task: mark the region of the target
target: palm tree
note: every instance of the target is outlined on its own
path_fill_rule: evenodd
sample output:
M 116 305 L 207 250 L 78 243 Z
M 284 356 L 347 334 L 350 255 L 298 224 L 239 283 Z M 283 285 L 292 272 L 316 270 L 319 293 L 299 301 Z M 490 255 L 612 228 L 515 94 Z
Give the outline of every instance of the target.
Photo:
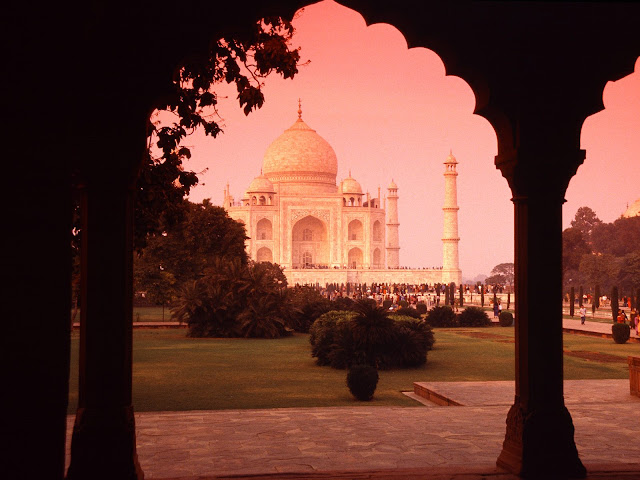
M 390 351 L 395 339 L 394 321 L 388 315 L 388 311 L 382 307 L 378 307 L 375 301 L 368 299 L 364 299 L 356 302 L 355 310 L 356 314 L 352 322 L 353 339 L 356 347 L 356 356 L 362 357 L 355 359 L 354 363 L 365 363 L 377 368 Z

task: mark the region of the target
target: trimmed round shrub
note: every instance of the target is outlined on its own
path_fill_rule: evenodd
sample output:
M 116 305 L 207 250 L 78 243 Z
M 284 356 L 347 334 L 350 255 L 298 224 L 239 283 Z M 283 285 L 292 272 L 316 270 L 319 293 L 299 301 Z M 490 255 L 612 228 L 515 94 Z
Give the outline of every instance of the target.
M 503 311 L 499 313 L 499 322 L 500 326 L 505 327 L 509 327 L 513 325 L 514 318 L 511 312 Z
M 399 307 L 402 308 L 408 308 L 409 306 L 408 302 L 405 300 L 400 300 L 398 303 Z
M 379 377 L 377 369 L 369 365 L 362 365 L 360 364 L 351 366 L 347 375 L 347 385 L 350 391 L 355 398 L 361 401 L 370 401 L 373 397 L 378 381 Z
M 394 314 L 406 316 L 417 319 L 421 318 L 421 317 L 420 313 L 416 309 L 409 307 L 402 307 L 395 311 Z
M 387 299 L 383 301 L 382 305 L 384 309 L 388 310 L 391 306 L 393 302 L 389 299 Z
M 464 327 L 486 327 L 491 324 L 491 320 L 483 309 L 478 307 L 468 307 L 458 315 L 458 320 L 459 326 Z
M 612 335 L 615 343 L 622 344 L 626 343 L 630 337 L 630 326 L 625 323 L 617 323 L 612 325 Z
M 427 313 L 426 320 L 431 327 L 442 327 L 449 328 L 458 326 L 457 318 L 453 310 L 450 306 L 444 305 L 446 306 L 437 306 L 433 308 Z
M 420 302 L 416 304 L 416 311 L 421 315 L 422 315 L 426 314 L 428 309 L 426 304 L 422 302 Z

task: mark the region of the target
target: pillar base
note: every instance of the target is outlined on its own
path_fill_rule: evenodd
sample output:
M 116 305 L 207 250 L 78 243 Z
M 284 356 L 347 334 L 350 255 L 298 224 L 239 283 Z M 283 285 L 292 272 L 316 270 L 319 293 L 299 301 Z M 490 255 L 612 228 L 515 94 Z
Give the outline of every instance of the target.
M 136 450 L 135 433 L 135 423 L 133 406 L 118 408 L 78 408 L 73 429 L 71 449 L 71 463 L 67 473 L 67 480 L 104 479 L 143 480 L 144 475 L 138 461 Z
M 530 479 L 553 479 L 582 478 L 586 477 L 586 469 L 579 458 L 574 439 L 574 428 L 570 414 L 564 406 L 554 409 L 535 410 L 525 411 L 517 401 L 508 412 L 506 434 L 502 451 L 497 461 L 497 466 L 517 475 Z

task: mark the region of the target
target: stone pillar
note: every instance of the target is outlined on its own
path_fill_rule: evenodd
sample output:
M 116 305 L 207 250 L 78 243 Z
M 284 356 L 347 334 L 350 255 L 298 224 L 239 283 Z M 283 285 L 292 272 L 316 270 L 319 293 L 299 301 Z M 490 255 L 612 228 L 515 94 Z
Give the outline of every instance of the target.
M 399 267 L 399 252 L 400 248 L 399 241 L 398 199 L 399 199 L 397 192 L 398 188 L 393 179 L 388 188 L 388 202 L 386 206 L 386 211 L 387 221 L 386 225 L 387 229 L 386 242 L 387 264 L 387 268 L 395 268 Z
M 83 190 L 81 207 L 82 221 L 82 273 L 79 399 L 71 446 L 71 462 L 67 476 L 68 480 L 85 479 L 125 479 L 136 480 L 144 478 L 136 454 L 134 414 L 132 404 L 132 332 L 133 186 L 121 178 L 113 178 L 112 183 L 103 178 Z
M 0 357 L 2 361 L 0 380 L 3 390 L 0 432 L 2 439 L 2 461 L 0 465 L 0 477 L 4 479 L 43 479 L 60 480 L 64 478 L 66 424 L 68 401 L 70 342 L 71 278 L 71 257 L 72 201 L 69 170 L 62 157 L 59 162 L 40 163 L 44 159 L 51 160 L 51 151 L 64 151 L 63 144 L 49 131 L 37 139 L 50 151 L 31 149 L 34 138 L 22 137 L 20 132 L 8 147 L 7 158 L 13 158 L 30 165 L 28 181 L 7 181 L 2 192 L 3 208 L 2 269 L 5 280 L 3 287 L 3 331 L 0 337 Z M 29 145 L 23 155 L 12 147 Z
M 496 164 L 508 180 L 513 194 L 515 217 L 515 282 L 516 288 L 515 358 L 516 364 L 515 401 L 508 414 L 506 433 L 502 451 L 497 461 L 498 466 L 527 478 L 585 477 L 586 471 L 579 458 L 574 439 L 574 429 L 571 417 L 564 404 L 563 389 L 562 302 L 561 294 L 562 264 L 562 206 L 568 181 L 584 158 L 584 152 L 574 150 L 556 158 L 542 157 L 539 152 L 514 152 L 496 157 Z
M 443 259 L 442 282 L 447 283 L 453 282 L 459 285 L 462 283 L 462 275 L 459 265 L 459 259 L 458 246 L 460 239 L 458 233 L 458 212 L 459 208 L 457 204 L 457 183 L 456 178 L 458 174 L 456 170 L 457 161 L 451 152 L 444 163 L 445 167 L 444 177 L 445 181 L 445 195 L 443 209 L 444 214 L 443 227 Z

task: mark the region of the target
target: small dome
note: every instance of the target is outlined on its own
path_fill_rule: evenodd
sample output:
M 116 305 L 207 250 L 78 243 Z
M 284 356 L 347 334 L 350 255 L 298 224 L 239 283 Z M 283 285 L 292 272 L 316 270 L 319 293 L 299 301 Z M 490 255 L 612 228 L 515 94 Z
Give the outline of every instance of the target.
M 398 187 L 394 181 L 393 178 L 390 184 L 389 183 L 388 189 L 397 189 Z
M 625 213 L 624 212 L 623 217 L 628 218 L 638 216 L 640 215 L 640 198 L 634 202 L 631 206 L 629 206 Z
M 275 191 L 272 182 L 264 175 L 259 176 L 254 178 L 246 192 L 272 193 L 276 192 Z
M 450 150 L 450 154 L 447 157 L 445 164 L 456 164 L 458 163 L 455 157 L 453 156 L 452 151 L 453 150 Z
M 351 173 L 349 173 L 349 177 L 344 179 L 341 184 L 341 190 L 343 194 L 357 194 L 361 195 L 363 194 L 361 186 L 356 180 L 351 177 Z

